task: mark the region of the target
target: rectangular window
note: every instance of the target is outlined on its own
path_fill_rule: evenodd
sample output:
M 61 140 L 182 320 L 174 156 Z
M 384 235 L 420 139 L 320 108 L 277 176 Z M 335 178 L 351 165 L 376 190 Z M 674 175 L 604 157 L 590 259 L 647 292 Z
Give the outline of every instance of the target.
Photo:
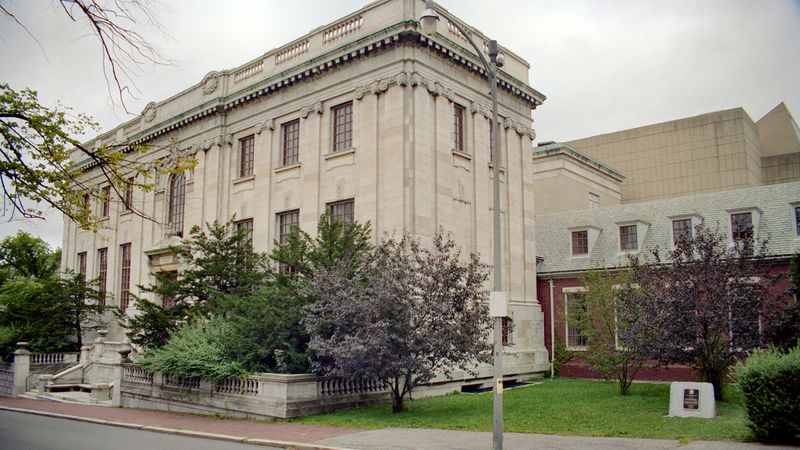
M 799 237 L 800 235 L 800 206 L 796 206 L 795 209 L 795 214 L 796 232 Z
M 465 108 L 458 104 L 454 104 L 454 149 L 463 152 L 464 150 L 464 126 Z
M 731 221 L 732 237 L 734 241 L 748 239 L 753 239 L 753 226 L 751 212 L 745 213 L 731 214 Z
M 328 205 L 328 209 L 332 222 L 339 222 L 346 228 L 353 223 L 354 217 L 354 201 L 352 200 L 343 201 L 334 203 Z
M 243 220 L 236 222 L 236 232 L 245 232 L 245 241 L 250 245 L 252 245 L 253 227 L 253 218 L 249 219 Z
M 99 248 L 98 251 L 98 278 L 99 280 L 98 289 L 101 293 L 105 293 L 106 289 L 108 256 L 108 248 Z M 105 304 L 104 299 L 100 304 Z
M 87 252 L 79 252 L 78 255 L 78 259 L 77 266 L 78 274 L 82 275 L 84 281 L 86 277 L 87 265 Z
M 250 135 L 250 136 L 240 139 L 240 170 L 239 177 L 245 177 L 253 175 L 254 157 L 254 135 Z
M 637 225 L 629 225 L 627 226 L 619 226 L 620 234 L 620 250 L 623 251 L 638 250 L 637 229 Z
M 133 194 L 134 178 L 132 177 L 127 180 L 125 188 L 126 189 L 124 193 L 123 203 L 125 211 L 130 211 L 131 209 L 133 198 Z
M 88 193 L 84 193 L 83 200 L 83 208 L 86 210 L 90 210 L 91 205 L 90 200 L 90 194 Z
M 101 217 L 108 217 L 110 212 L 110 186 L 106 186 L 102 188 L 101 199 Z
M 337 106 L 332 109 L 333 121 L 333 152 L 341 151 L 352 147 L 352 102 L 347 102 L 347 103 Z
M 177 271 L 171 271 L 163 273 L 163 277 L 160 281 L 162 288 L 166 285 L 174 283 L 177 279 L 178 275 Z M 172 293 L 168 294 L 162 294 L 162 308 L 166 310 L 173 308 L 175 305 L 175 297 Z
M 282 134 L 283 138 L 282 145 L 282 166 L 298 163 L 299 145 L 299 118 L 283 125 L 282 128 L 283 133 Z
M 673 238 L 673 242 L 676 246 L 680 240 L 685 239 L 692 239 L 692 219 L 680 219 L 672 221 Z
M 567 320 L 568 346 L 573 347 L 584 347 L 588 345 L 587 337 L 581 334 L 580 330 L 576 327 L 570 324 L 570 319 L 587 313 L 587 309 L 584 301 L 580 293 L 569 293 L 567 296 L 567 303 L 566 307 L 567 315 Z
M 513 328 L 512 319 L 507 317 L 502 317 L 502 346 L 510 346 L 512 343 L 512 338 L 511 340 Z
M 588 231 L 586 230 L 572 232 L 572 256 L 580 255 L 584 255 L 589 253 L 588 248 Z
M 293 227 L 299 227 L 299 209 L 278 214 L 278 241 L 281 246 L 287 243 L 287 237 Z
M 121 258 L 120 275 L 120 307 L 124 312 L 129 305 L 130 297 L 129 290 L 130 292 L 131 264 L 131 243 L 120 245 Z

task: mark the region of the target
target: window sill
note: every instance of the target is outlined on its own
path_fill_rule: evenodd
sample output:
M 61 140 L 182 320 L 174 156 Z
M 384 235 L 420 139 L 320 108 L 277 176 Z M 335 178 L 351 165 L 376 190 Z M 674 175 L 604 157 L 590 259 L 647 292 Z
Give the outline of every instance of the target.
M 586 259 L 590 257 L 590 254 L 588 253 L 585 254 L 571 255 L 570 254 L 569 259 Z
M 355 147 L 350 147 L 350 148 L 333 152 L 331 152 L 323 156 L 324 160 L 334 159 L 341 156 L 350 155 L 355 153 L 356 149 Z
M 501 174 L 505 174 L 506 170 L 506 168 L 502 166 L 501 165 L 498 169 L 498 170 Z M 494 165 L 493 163 L 489 163 L 488 165 L 489 169 L 494 169 Z
M 234 185 L 251 181 L 255 179 L 255 175 L 248 175 L 250 176 L 242 177 L 232 180 Z
M 453 155 L 456 156 L 463 158 L 470 161 L 472 160 L 472 155 L 469 154 L 459 150 L 453 149 L 452 152 Z
M 295 169 L 297 169 L 301 167 L 301 162 L 291 164 L 282 166 L 274 169 L 274 173 L 277 174 Z
M 585 352 L 589 350 L 588 346 L 566 346 L 567 350 L 575 351 L 580 352 Z

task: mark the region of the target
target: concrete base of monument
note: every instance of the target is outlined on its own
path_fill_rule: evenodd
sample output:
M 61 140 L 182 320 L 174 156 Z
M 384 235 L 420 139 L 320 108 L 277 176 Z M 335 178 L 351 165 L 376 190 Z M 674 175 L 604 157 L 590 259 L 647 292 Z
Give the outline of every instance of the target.
M 670 402 L 669 417 L 678 417 L 714 418 L 716 414 L 716 409 L 713 384 L 709 383 L 687 382 L 672 382 L 670 392 Z

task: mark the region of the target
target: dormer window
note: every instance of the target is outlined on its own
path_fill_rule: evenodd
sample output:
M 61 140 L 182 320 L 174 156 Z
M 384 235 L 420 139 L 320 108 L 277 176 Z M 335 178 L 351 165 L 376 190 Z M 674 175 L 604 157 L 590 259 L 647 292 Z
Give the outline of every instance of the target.
M 650 224 L 642 221 L 630 221 L 626 222 L 618 223 L 619 229 L 619 246 L 620 252 L 634 252 L 642 249 L 645 237 L 649 228 Z
M 568 228 L 571 233 L 570 238 L 570 254 L 574 257 L 585 257 L 589 256 L 597 240 L 601 230 L 599 228 L 591 226 L 579 226 Z
M 758 235 L 758 229 L 761 215 L 761 211 L 757 208 L 744 209 L 728 211 L 730 213 L 731 233 L 732 242 L 752 240 Z
M 672 243 L 673 248 L 683 239 L 692 239 L 695 227 L 701 224 L 703 220 L 702 217 L 696 214 L 691 215 L 673 216 L 671 217 Z

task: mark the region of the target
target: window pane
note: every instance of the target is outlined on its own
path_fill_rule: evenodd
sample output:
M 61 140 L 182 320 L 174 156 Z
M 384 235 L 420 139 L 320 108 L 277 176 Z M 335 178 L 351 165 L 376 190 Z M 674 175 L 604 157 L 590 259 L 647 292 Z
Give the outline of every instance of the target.
M 102 187 L 101 200 L 101 217 L 105 217 L 109 216 L 110 210 L 110 186 Z
M 638 250 L 637 229 L 636 225 L 630 225 L 628 226 L 620 226 L 620 248 L 622 251 L 631 250 Z
M 86 278 L 87 264 L 87 254 L 86 252 L 82 252 L 78 254 L 78 273 L 83 276 L 84 280 Z
M 349 200 L 330 204 L 328 207 L 332 222 L 340 222 L 345 228 L 352 224 L 354 219 L 354 204 L 353 200 Z
M 334 126 L 333 139 L 333 152 L 344 150 L 352 147 L 352 102 L 347 103 L 333 108 L 333 122 Z
M 108 248 L 102 248 L 98 250 L 98 274 L 99 282 L 98 289 L 101 293 L 105 293 L 106 289 L 107 272 L 108 254 Z M 106 304 L 103 300 L 101 304 Z
M 296 164 L 298 160 L 299 146 L 299 119 L 290 122 L 283 125 L 283 142 L 282 146 L 283 150 L 282 165 Z
M 588 254 L 588 231 L 584 230 L 572 232 L 572 255 L 579 255 Z
M 692 223 L 691 219 L 681 219 L 679 220 L 675 220 L 672 222 L 673 228 L 673 241 L 676 246 L 681 239 L 691 239 L 692 235 Z
M 252 135 L 240 140 L 240 177 L 245 177 L 253 174 L 254 146 L 254 136 Z
M 184 214 L 185 196 L 185 180 L 182 174 L 174 175 L 170 184 L 170 192 L 168 218 L 169 230 L 169 234 L 183 237 Z
M 279 237 L 278 242 L 282 245 L 287 243 L 286 237 L 290 232 L 293 227 L 299 227 L 299 210 L 289 211 L 290 212 L 281 213 L 278 215 L 278 219 Z
M 124 312 L 129 304 L 130 277 L 131 265 L 131 243 L 120 245 L 121 255 L 120 302 L 120 307 Z
M 464 152 L 464 115 L 465 109 L 462 105 L 454 104 L 454 146 L 455 150 Z
M 567 295 L 567 320 L 568 342 L 568 346 L 587 346 L 587 336 L 582 335 L 579 329 L 571 324 L 570 323 L 570 318 L 574 318 L 575 316 L 585 314 L 587 311 L 586 306 L 580 294 L 571 293 Z
M 247 219 L 240 221 L 236 222 L 236 232 L 244 232 L 246 237 L 245 241 L 252 246 L 253 226 L 253 219 Z
M 130 211 L 133 199 L 133 194 L 134 178 L 130 177 L 128 180 L 125 187 L 126 189 L 123 200 L 124 207 L 126 211 Z
M 797 235 L 800 235 L 800 206 L 796 207 L 795 208 L 795 213 L 796 229 Z
M 752 239 L 753 235 L 753 229 L 751 213 L 732 214 L 731 217 L 732 238 L 735 240 Z

